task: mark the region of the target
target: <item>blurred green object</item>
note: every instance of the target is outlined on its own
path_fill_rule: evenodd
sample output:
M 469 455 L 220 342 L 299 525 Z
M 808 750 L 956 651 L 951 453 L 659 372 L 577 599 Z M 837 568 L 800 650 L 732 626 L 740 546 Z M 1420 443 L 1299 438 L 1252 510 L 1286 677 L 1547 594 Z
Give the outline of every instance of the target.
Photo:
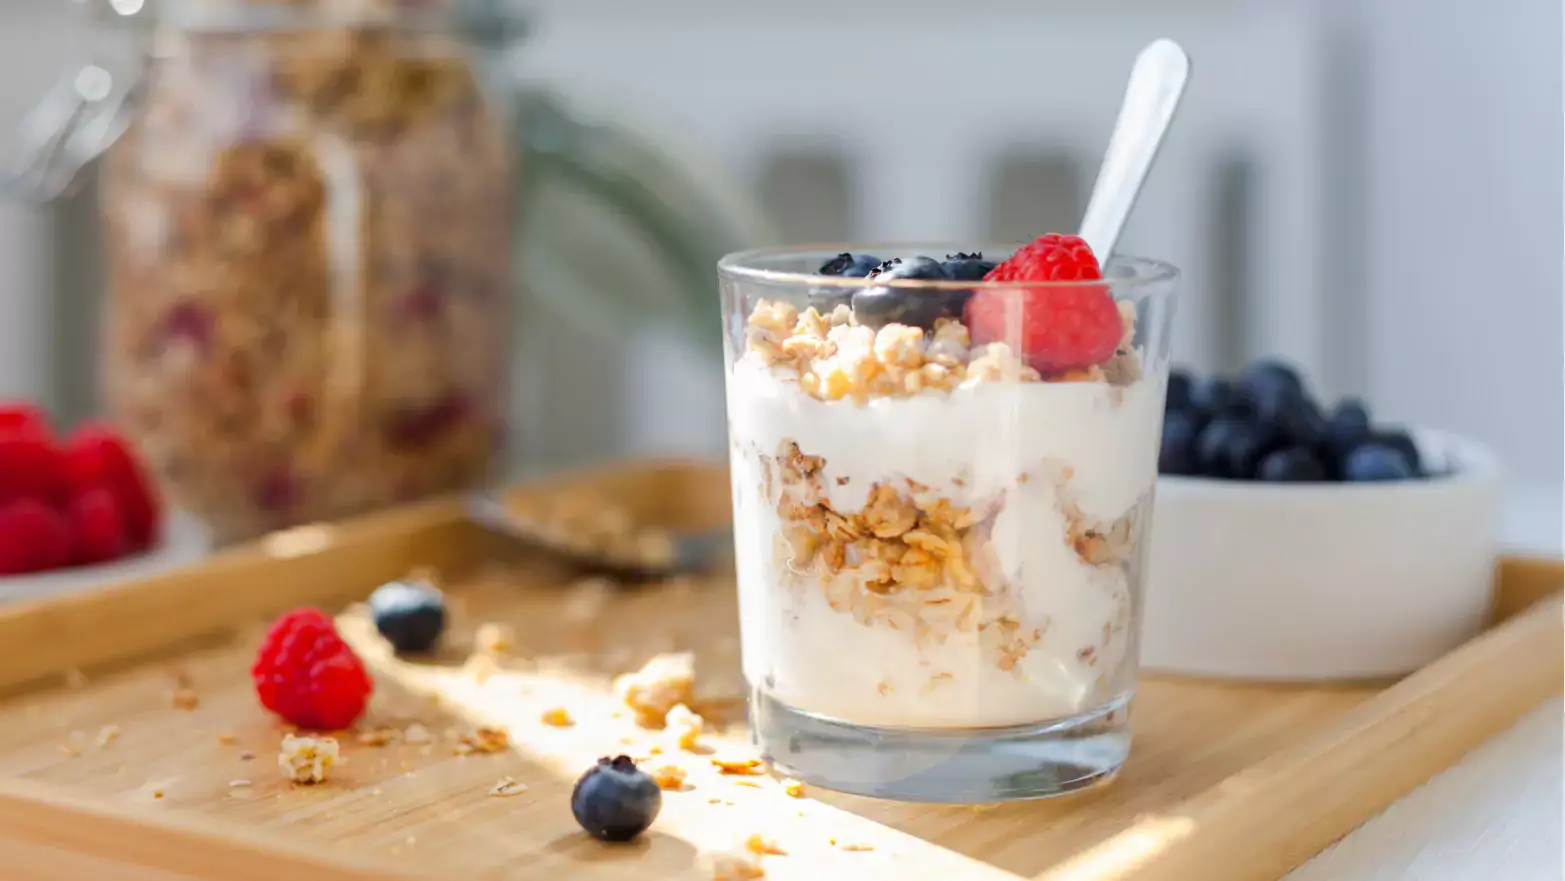
M 669 321 L 703 345 L 715 349 L 721 343 L 714 264 L 723 254 L 774 238 L 768 222 L 748 202 L 744 194 L 693 156 L 682 155 L 623 123 L 582 123 L 568 113 L 555 95 L 531 90 L 520 96 L 518 141 L 523 144 L 521 197 L 525 206 L 521 247 L 515 252 L 519 275 L 531 298 L 574 325 L 611 337 L 621 337 L 650 322 Z

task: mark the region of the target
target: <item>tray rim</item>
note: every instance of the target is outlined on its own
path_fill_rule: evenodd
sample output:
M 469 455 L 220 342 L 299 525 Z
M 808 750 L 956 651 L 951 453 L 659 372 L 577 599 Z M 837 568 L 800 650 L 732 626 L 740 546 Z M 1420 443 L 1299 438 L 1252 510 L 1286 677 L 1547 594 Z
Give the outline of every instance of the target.
M 1275 877 L 1298 865 L 1559 691 L 1565 676 L 1565 631 L 1560 594 L 1565 561 L 1543 557 L 1503 557 L 1496 563 L 1525 584 L 1516 596 L 1503 594 L 1490 629 L 1434 662 L 1386 688 L 1304 738 L 1184 801 L 1174 813 L 1141 818 L 1116 835 L 1036 876 L 1034 881 L 1092 878 L 1108 866 L 1116 879 Z M 347 603 L 360 593 L 353 584 L 338 587 L 330 572 L 346 564 L 394 578 L 416 563 L 453 564 L 485 538 L 463 520 L 461 499 L 447 498 L 380 512 L 338 524 L 298 527 L 212 556 L 190 567 L 97 590 L 0 606 L 0 689 L 7 692 L 42 686 L 65 669 L 123 662 L 243 625 L 299 603 Z M 132 867 L 146 879 L 390 879 L 404 881 L 438 876 L 347 852 L 296 846 L 285 838 L 182 810 L 138 815 L 127 806 L 89 800 L 75 788 L 0 777 L 0 867 L 24 872 L 20 879 L 78 877 L 57 872 L 26 874 L 41 859 L 93 867 L 101 878 L 107 863 Z M 548 491 L 584 479 L 609 482 L 651 469 L 710 469 L 717 465 L 671 461 L 631 463 L 560 475 L 522 485 L 520 492 Z M 1302 814 L 1313 818 L 1304 835 L 1282 818 Z M 1237 844 L 1257 859 L 1237 867 L 1231 853 Z M 215 578 L 228 587 L 215 597 L 209 587 Z M 113 626 L 133 616 L 147 626 Z M 1417 762 L 1387 760 L 1411 754 L 1421 757 Z M 1492 687 L 1502 671 L 1508 687 Z M 1335 785 L 1351 774 L 1355 787 Z

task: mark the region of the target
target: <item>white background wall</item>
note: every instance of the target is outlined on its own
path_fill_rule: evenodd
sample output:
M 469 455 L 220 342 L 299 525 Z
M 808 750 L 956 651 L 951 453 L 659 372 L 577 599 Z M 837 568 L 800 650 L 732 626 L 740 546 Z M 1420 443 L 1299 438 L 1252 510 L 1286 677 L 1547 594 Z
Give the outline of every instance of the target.
M 1497 447 L 1557 542 L 1562 460 L 1562 257 L 1561 10 L 1555 0 L 1497 0 L 1480 9 L 1457 0 L 1039 2 L 967 0 L 958 15 L 933 0 L 808 0 L 738 5 L 717 0 L 539 0 L 526 71 L 595 106 L 650 120 L 713 156 L 741 180 L 754 179 L 762 153 L 781 144 L 826 145 L 856 159 L 856 224 L 866 238 L 967 235 L 982 227 L 976 180 L 983 158 L 1017 143 L 1039 142 L 1094 157 L 1106 134 L 1131 53 L 1144 40 L 1167 33 L 1187 43 L 1196 60 L 1196 82 L 1184 117 L 1133 225 L 1127 247 L 1177 260 L 1189 271 L 1177 346 L 1194 363 L 1212 363 L 1229 302 L 1213 299 L 1212 181 L 1204 175 L 1211 156 L 1237 147 L 1259 163 L 1253 196 L 1259 205 L 1246 264 L 1244 350 L 1281 353 L 1304 364 L 1330 393 L 1364 393 L 1386 418 L 1472 433 Z M 51 394 L 60 361 L 72 357 L 46 328 L 55 310 L 44 218 L 29 209 L 0 205 L 0 394 Z M 0 7 L 0 133 L 53 81 L 73 41 L 65 4 L 54 0 L 6 0 Z M 627 447 L 700 447 L 706 439 L 648 426 L 657 411 L 626 406 Z

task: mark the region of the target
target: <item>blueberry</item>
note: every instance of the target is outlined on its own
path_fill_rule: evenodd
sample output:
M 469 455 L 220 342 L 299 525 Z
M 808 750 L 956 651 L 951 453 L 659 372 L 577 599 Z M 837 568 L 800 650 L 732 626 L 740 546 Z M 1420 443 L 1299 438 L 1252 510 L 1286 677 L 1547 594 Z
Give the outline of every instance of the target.
M 1295 370 L 1282 362 L 1274 359 L 1258 359 L 1247 365 L 1241 373 L 1237 383 L 1244 395 L 1254 400 L 1270 394 L 1304 394 L 1305 390 L 1301 379 Z
M 441 591 L 432 584 L 419 581 L 394 581 L 383 585 L 374 591 L 369 599 L 369 608 L 377 630 L 398 652 L 421 653 L 430 651 L 438 643 L 446 623 L 446 609 Z
M 1250 399 L 1256 420 L 1284 441 L 1300 446 L 1313 447 L 1320 443 L 1326 424 L 1326 419 L 1314 401 L 1302 388 L 1283 384 L 1252 388 Z
M 984 260 L 981 252 L 968 253 L 960 252 L 954 255 L 949 255 L 941 265 L 943 270 L 948 278 L 960 281 L 981 281 L 997 264 L 993 261 Z M 961 317 L 966 303 L 972 296 L 972 290 L 954 290 L 943 292 L 945 300 L 943 313 L 948 317 Z
M 1328 419 L 1323 433 L 1322 444 L 1335 457 L 1342 458 L 1355 447 L 1367 441 L 1371 434 L 1371 423 L 1366 408 L 1358 399 L 1349 398 L 1339 402 Z
M 1176 410 L 1165 415 L 1158 463 L 1159 473 L 1188 476 L 1197 473 L 1195 450 L 1196 440 L 1202 427 L 1199 416 L 1190 412 Z
M 855 317 L 860 324 L 876 328 L 892 322 L 927 329 L 932 328 L 936 319 L 948 314 L 950 292 L 936 289 L 872 287 L 855 290 L 851 300 Z M 872 279 L 948 280 L 940 263 L 931 258 L 919 256 L 906 259 L 895 258 L 882 263 L 868 277 Z
M 661 793 L 658 784 L 645 772 L 638 769 L 631 758 L 621 755 L 612 759 L 604 756 L 576 782 L 571 798 L 571 808 L 576 820 L 587 833 L 600 840 L 618 842 L 629 841 L 645 831 L 657 817 L 661 807 Z
M 1197 471 L 1203 475 L 1218 478 L 1247 480 L 1253 478 L 1259 460 L 1276 446 L 1276 439 L 1264 426 L 1239 416 L 1222 415 L 1213 419 L 1197 437 L 1195 451 Z
M 1402 449 L 1372 440 L 1350 451 L 1342 466 L 1344 480 L 1355 482 L 1399 481 L 1411 479 L 1416 476 L 1416 470 Z
M 984 260 L 981 252 L 969 253 L 960 252 L 954 255 L 949 255 L 941 265 L 948 278 L 960 281 L 979 281 L 998 264 L 993 261 Z
M 1189 390 L 1189 408 L 1210 417 L 1229 411 L 1236 398 L 1233 388 L 1226 380 L 1214 377 L 1209 377 L 1192 380 Z
M 1170 372 L 1167 383 L 1165 409 L 1171 412 L 1192 410 L 1191 400 L 1192 379 L 1187 371 L 1176 369 Z
M 1291 446 L 1270 453 L 1262 459 L 1257 469 L 1257 478 L 1262 481 L 1271 482 L 1314 482 L 1326 480 L 1327 471 L 1311 448 L 1303 446 Z
M 825 263 L 818 269 L 818 273 L 822 275 L 850 277 L 865 277 L 875 270 L 882 263 L 878 258 L 865 254 L 854 254 L 843 252 Z
M 1423 465 L 1420 453 L 1417 446 L 1407 432 L 1401 429 L 1382 429 L 1371 433 L 1369 442 L 1393 448 L 1401 452 L 1411 468 L 1413 476 L 1421 476 L 1424 472 Z
M 866 276 L 880 265 L 878 258 L 865 254 L 856 255 L 848 252 L 842 252 L 822 265 L 817 271 L 821 275 L 862 278 Z M 809 305 L 815 308 L 823 314 L 831 312 L 838 305 L 849 304 L 854 291 L 851 287 L 822 287 L 813 288 L 809 295 Z

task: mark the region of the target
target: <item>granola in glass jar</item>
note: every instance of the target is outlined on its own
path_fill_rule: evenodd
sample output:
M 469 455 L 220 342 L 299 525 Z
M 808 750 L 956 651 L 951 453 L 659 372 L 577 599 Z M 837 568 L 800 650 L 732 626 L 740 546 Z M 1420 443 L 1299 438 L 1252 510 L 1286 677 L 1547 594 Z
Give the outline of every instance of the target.
M 109 275 L 104 366 L 106 401 L 161 477 L 171 497 L 229 540 L 469 486 L 485 478 L 502 445 L 509 329 L 508 314 L 513 172 L 505 116 L 483 93 L 469 46 L 452 31 L 398 13 L 396 4 L 224 2 L 244 22 L 246 9 L 287 13 L 258 18 L 256 26 L 180 27 L 165 21 L 156 36 L 139 113 L 105 159 L 104 198 Z

